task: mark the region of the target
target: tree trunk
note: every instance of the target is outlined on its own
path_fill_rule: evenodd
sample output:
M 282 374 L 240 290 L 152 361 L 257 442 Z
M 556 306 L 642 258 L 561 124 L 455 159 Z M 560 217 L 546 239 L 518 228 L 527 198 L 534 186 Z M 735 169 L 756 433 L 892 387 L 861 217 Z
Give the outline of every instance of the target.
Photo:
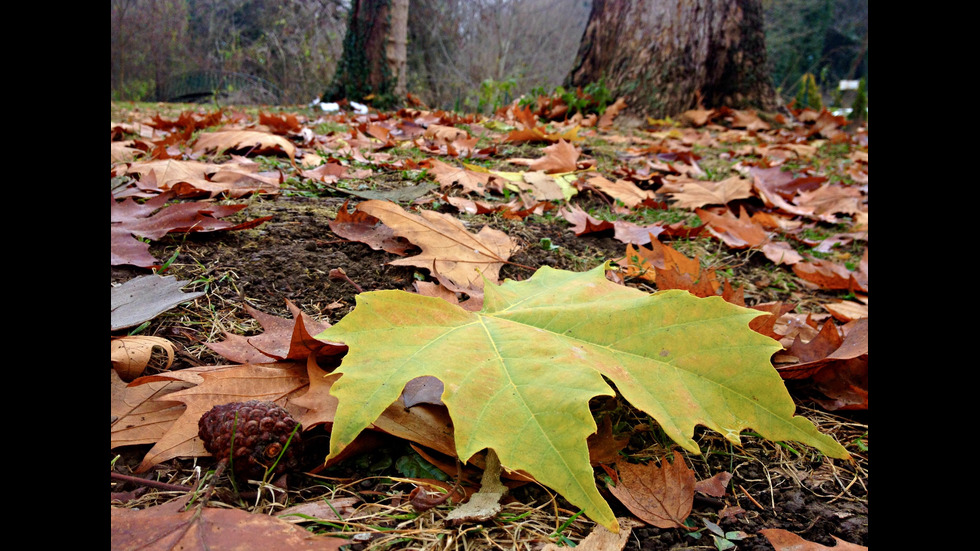
M 390 107 L 405 95 L 405 78 L 408 10 L 409 0 L 352 0 L 348 26 L 344 42 L 344 50 L 332 83 L 322 98 L 325 102 L 346 99 L 356 101 L 367 101 L 380 108 Z
M 761 0 L 594 0 L 589 20 L 581 42 L 574 67 L 566 80 L 566 87 L 584 86 L 602 79 L 615 97 L 623 96 L 633 114 L 660 117 L 675 115 L 697 106 L 699 96 L 705 108 L 725 106 L 736 108 L 755 107 L 770 111 L 777 106 L 766 61 Z

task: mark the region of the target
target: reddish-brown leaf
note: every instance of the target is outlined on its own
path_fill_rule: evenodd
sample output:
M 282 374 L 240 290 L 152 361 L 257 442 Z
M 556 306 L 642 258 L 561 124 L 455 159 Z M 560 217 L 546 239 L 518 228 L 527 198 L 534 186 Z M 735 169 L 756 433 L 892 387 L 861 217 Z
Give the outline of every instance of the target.
M 632 513 L 645 522 L 660 528 L 682 528 L 684 521 L 691 512 L 695 488 L 695 476 L 693 471 L 687 467 L 681 454 L 675 450 L 672 463 L 663 458 L 659 467 L 653 462 L 646 465 L 623 463 L 617 464 L 619 475 L 619 482 L 614 486 L 609 486 L 610 492 L 626 506 Z
M 119 202 L 110 196 L 111 265 L 131 264 L 142 267 L 156 267 L 158 263 L 148 252 L 148 247 L 143 247 L 133 236 L 156 240 L 169 233 L 180 233 L 226 231 L 252 228 L 272 218 L 269 216 L 251 220 L 237 225 L 221 219 L 248 207 L 244 204 L 224 205 L 192 201 L 165 206 L 165 202 L 175 197 L 173 192 L 167 192 L 141 205 L 129 198 Z
M 864 293 L 868 293 L 867 274 L 859 271 L 852 272 L 843 265 L 826 260 L 814 258 L 807 262 L 799 262 L 793 265 L 793 271 L 800 278 L 811 283 L 815 286 L 824 289 L 858 291 Z
M 593 217 L 576 205 L 569 205 L 559 210 L 560 215 L 573 225 L 572 230 L 577 236 L 597 232 L 613 229 L 614 225 L 612 222 L 604 221 Z
M 183 510 L 190 497 L 190 492 L 187 497 L 165 504 L 141 509 L 111 508 L 110 523 L 110 548 L 114 550 L 140 549 L 146 551 L 171 551 L 177 549 L 207 549 L 211 551 L 231 551 L 245 549 L 290 549 L 316 551 L 334 551 L 351 542 L 347 540 L 314 535 L 304 528 L 265 514 L 252 514 L 239 509 L 204 508 L 199 511 L 193 507 L 187 511 Z
M 808 541 L 797 535 L 782 529 L 763 529 L 760 532 L 777 551 L 867 551 L 868 547 L 858 545 L 846 542 L 835 536 L 832 536 L 837 543 L 832 547 Z
M 348 211 L 348 202 L 345 201 L 344 205 L 339 209 L 336 218 L 327 225 L 335 234 L 346 239 L 366 244 L 375 250 L 381 250 L 401 256 L 405 256 L 417 248 L 406 239 L 395 235 L 392 229 L 384 224 L 377 218 L 357 209 L 352 212 Z
M 726 493 L 728 484 L 733 476 L 731 473 L 724 471 L 714 475 L 708 479 L 698 481 L 695 485 L 695 491 L 714 497 L 723 497 Z
M 842 410 L 868 410 L 868 357 L 865 355 L 854 359 L 834 362 L 813 376 L 813 385 L 814 389 L 824 394 L 828 399 L 815 399 L 823 408 L 831 411 Z
M 245 310 L 259 322 L 265 331 L 260 335 L 247 337 L 226 333 L 226 340 L 215 343 L 207 343 L 208 347 L 229 360 L 241 363 L 263 363 L 272 360 L 304 360 L 311 355 L 318 356 L 338 356 L 346 353 L 347 346 L 317 340 L 311 335 L 318 334 L 327 328 L 330 324 L 315 321 L 287 299 L 287 306 L 295 318 L 291 320 L 264 313 L 245 304 Z
M 589 450 L 590 462 L 593 465 L 614 463 L 620 457 L 619 453 L 628 443 L 630 439 L 630 435 L 625 433 L 617 436 L 613 432 L 612 421 L 610 416 L 605 416 L 598 425 L 596 433 L 589 436 L 587 442 Z

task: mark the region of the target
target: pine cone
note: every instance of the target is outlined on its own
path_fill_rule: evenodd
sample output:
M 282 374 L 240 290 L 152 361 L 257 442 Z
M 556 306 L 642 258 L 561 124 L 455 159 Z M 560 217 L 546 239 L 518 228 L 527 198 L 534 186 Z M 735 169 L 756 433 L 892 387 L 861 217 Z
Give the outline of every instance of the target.
M 268 468 L 276 463 L 270 480 L 297 466 L 301 447 L 300 431 L 301 427 L 286 410 L 274 403 L 253 400 L 216 406 L 202 416 L 199 422 L 199 435 L 207 451 L 220 460 L 228 459 L 236 477 L 241 480 L 262 480 Z M 282 452 L 282 458 L 276 462 Z

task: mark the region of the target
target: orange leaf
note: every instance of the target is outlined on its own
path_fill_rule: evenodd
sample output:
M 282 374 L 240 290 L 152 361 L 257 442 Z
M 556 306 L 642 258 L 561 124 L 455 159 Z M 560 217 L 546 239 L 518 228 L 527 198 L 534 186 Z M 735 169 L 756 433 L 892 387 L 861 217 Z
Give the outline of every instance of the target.
M 760 246 L 768 241 L 768 237 L 763 228 L 753 221 L 742 206 L 739 218 L 735 218 L 730 212 L 726 211 L 724 215 L 718 215 L 706 210 L 698 208 L 694 211 L 708 227 L 709 231 L 730 247 L 739 249 Z
M 573 144 L 564 140 L 559 140 L 559 142 L 544 148 L 545 156 L 529 164 L 529 169 L 533 171 L 537 170 L 541 170 L 547 173 L 555 173 L 572 172 L 577 169 L 577 162 L 580 152 Z
M 793 271 L 798 277 L 823 289 L 840 289 L 868 293 L 867 274 L 863 274 L 859 271 L 851 272 L 845 266 L 821 259 L 813 259 L 808 262 L 800 262 L 793 265 Z

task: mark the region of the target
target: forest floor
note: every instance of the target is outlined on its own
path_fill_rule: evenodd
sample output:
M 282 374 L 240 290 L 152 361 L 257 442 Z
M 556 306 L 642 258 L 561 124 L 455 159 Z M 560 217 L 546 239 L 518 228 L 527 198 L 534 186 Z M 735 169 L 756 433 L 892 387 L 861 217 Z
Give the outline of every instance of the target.
M 572 223 L 553 209 L 521 217 L 461 212 L 447 198 L 466 195 L 456 187 L 442 186 L 419 160 L 432 156 L 457 165 L 452 157 L 410 147 L 383 147 L 384 163 L 344 158 L 347 171 L 364 170 L 360 177 L 319 180 L 303 177 L 283 154 L 249 155 L 267 170 L 285 175 L 276 193 L 257 193 L 218 202 L 248 205 L 231 219 L 242 221 L 271 217 L 257 227 L 231 231 L 171 233 L 150 243 L 149 251 L 156 259 L 171 261 L 161 273 L 189 283 L 183 290 L 204 292 L 201 297 L 169 310 L 140 327 L 138 334 L 167 338 L 178 350 L 173 364 L 164 370 L 156 359 L 148 373 L 230 363 L 208 346 L 229 334 L 256 335 L 262 330 L 244 306 L 289 319 L 288 300 L 316 320 L 335 325 L 354 308 L 359 292 L 393 289 L 415 292 L 415 282 L 434 280 L 424 268 L 390 265 L 398 256 L 335 233 L 329 226 L 343 208 L 349 211 L 365 198 L 418 186 L 419 197 L 399 203 L 456 215 L 473 233 L 485 225 L 502 231 L 522 245 L 500 270 L 500 279 L 524 280 L 542 265 L 579 272 L 625 258 L 627 245 L 609 229 L 577 234 Z M 782 445 L 744 434 L 740 447 L 705 429 L 695 435 L 703 454 L 682 456 L 700 481 L 725 470 L 733 476 L 723 497 L 695 497 L 687 529 L 664 529 L 637 522 L 624 546 L 630 550 L 724 549 L 770 550 L 775 547 L 759 531 L 779 528 L 831 548 L 840 541 L 868 546 L 868 411 L 864 409 L 829 411 L 809 381 L 786 381 L 800 414 L 846 447 L 854 461 L 832 460 L 803 446 Z M 419 514 L 411 509 L 405 479 L 422 476 L 406 463 L 429 465 L 407 441 L 379 434 L 375 448 L 318 473 L 289 475 L 286 491 L 272 499 L 261 493 L 245 500 L 220 481 L 214 499 L 227 507 L 268 514 L 283 508 L 339 495 L 353 497 L 359 505 L 384 505 L 376 517 L 343 517 L 306 525 L 308 530 L 335 536 L 357 534 L 349 549 L 541 549 L 545 544 L 574 545 L 590 534 L 596 526 L 546 488 L 530 483 L 512 490 L 499 516 L 479 527 L 446 527 L 441 521 L 453 506 L 443 505 Z M 801 279 L 789 266 L 777 265 L 752 248 L 736 249 L 706 231 L 694 237 L 663 240 L 744 291 L 746 306 L 778 302 L 792 304 L 794 314 L 811 316 L 812 326 L 829 318 L 825 304 L 855 297 L 851 290 L 819 288 Z M 577 147 L 599 172 L 634 182 L 654 194 L 662 210 L 691 227 L 702 224 L 691 208 L 668 207 L 669 195 L 658 191 L 662 178 L 629 165 L 643 154 L 679 164 L 678 156 L 650 144 L 666 145 L 666 136 L 681 136 L 681 125 L 666 121 L 636 121 L 602 133 L 585 132 Z M 848 138 L 834 142 L 816 134 L 795 142 L 814 147 L 815 154 L 792 159 L 796 171 L 859 187 L 846 173 L 857 151 L 864 152 L 864 178 L 867 174 L 867 139 L 849 130 Z M 675 449 L 646 415 L 632 411 L 621 458 L 660 459 Z M 715 181 L 740 175 L 738 161 L 765 159 L 764 154 L 737 158 L 734 144 L 688 145 L 685 150 L 696 154 L 696 166 Z M 499 143 L 486 157 L 458 160 L 479 163 L 492 170 L 517 171 L 527 168 L 506 160 L 539 158 L 548 144 Z M 197 106 L 112 105 L 113 126 L 175 119 Z M 176 499 L 175 492 L 141 488 L 138 484 L 112 482 L 114 508 L 146 508 Z M 214 466 L 210 457 L 177 457 L 136 476 L 169 481 L 192 480 L 198 467 Z M 586 186 L 570 202 L 607 221 L 626 214 L 622 204 Z M 298 107 L 299 120 L 317 136 L 343 133 L 345 124 L 357 125 L 355 115 L 329 116 Z M 111 449 L 113 472 L 132 475 L 152 443 Z M 867 245 L 865 217 L 864 238 L 828 250 L 821 258 L 841 262 L 858 258 Z M 854 234 L 850 216 L 835 224 L 812 222 L 811 229 L 827 237 Z M 117 285 L 154 270 L 130 265 L 111 266 L 111 284 Z M 743 534 L 745 539 L 710 537 L 709 523 Z M 733 129 L 720 120 L 697 130 L 716 137 Z M 603 489 L 618 518 L 632 518 L 631 512 Z M 623 283 L 651 292 L 658 286 L 635 276 Z M 768 210 L 757 197 L 729 203 L 748 206 L 755 212 Z M 118 191 L 129 177 L 115 162 L 113 184 Z M 303 441 L 327 440 L 323 426 L 308 431 Z M 639 207 L 648 217 L 630 219 L 650 224 L 654 209 Z M 742 137 L 766 145 L 763 131 Z M 254 109 L 235 122 L 255 123 Z M 512 197 L 488 196 L 474 198 L 499 203 Z M 456 125 L 475 135 L 476 122 Z M 808 253 L 817 247 L 794 242 L 797 249 Z M 208 156 L 209 163 L 227 161 L 229 156 Z M 308 457 L 307 472 L 318 464 L 316 457 Z M 140 141 L 131 129 L 120 137 Z M 342 269 L 348 279 L 337 278 L 334 269 Z M 453 480 L 451 468 L 441 480 Z

